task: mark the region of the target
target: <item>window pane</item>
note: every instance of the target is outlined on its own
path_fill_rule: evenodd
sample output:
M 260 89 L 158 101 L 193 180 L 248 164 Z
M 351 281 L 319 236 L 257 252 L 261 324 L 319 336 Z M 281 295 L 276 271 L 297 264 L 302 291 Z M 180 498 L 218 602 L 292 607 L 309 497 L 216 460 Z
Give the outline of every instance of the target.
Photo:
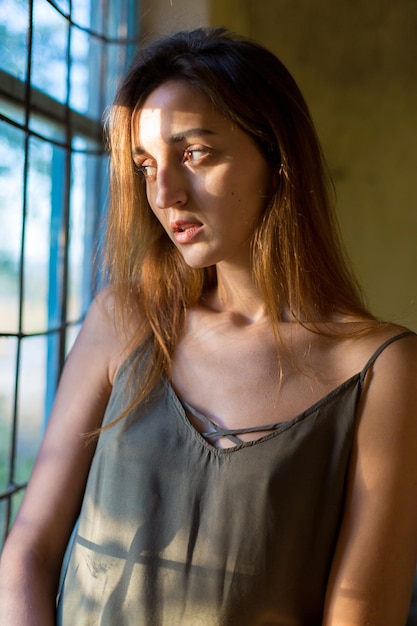
M 95 82 L 98 91 L 98 77 L 97 72 L 91 71 L 89 50 L 90 46 L 89 41 L 90 37 L 85 32 L 73 27 L 71 30 L 71 40 L 72 62 L 70 70 L 70 78 L 71 82 L 70 91 L 70 107 L 86 114 L 89 110 L 90 97 L 89 80 L 90 75 L 95 78 Z
M 57 123 L 55 123 L 51 120 L 47 120 L 45 116 L 41 117 L 38 115 L 31 115 L 29 121 L 29 127 L 32 132 L 40 135 L 44 138 L 53 140 L 61 143 L 65 143 L 66 139 L 66 130 L 64 126 Z
M 56 5 L 65 13 L 68 14 L 69 12 L 69 4 L 70 0 L 54 0 Z
M 128 19 L 127 10 L 129 2 L 125 1 L 121 2 L 108 3 L 107 7 L 106 24 L 106 35 L 111 38 L 118 39 L 126 39 L 128 36 Z M 134 20 L 134 13 L 131 12 L 129 16 L 130 20 Z
M 15 457 L 14 462 L 14 473 L 12 477 L 14 484 L 25 484 L 30 476 L 39 447 L 42 433 L 43 413 L 45 390 L 45 345 L 46 341 L 44 337 L 37 337 L 33 338 L 25 338 L 21 343 L 21 355 L 18 379 L 19 390 Z M 23 489 L 13 495 L 11 499 L 11 517 L 9 521 L 9 527 L 15 517 L 23 497 Z M 9 472 L 9 459 L 11 452 L 9 448 L 7 457 L 0 457 L 5 459 L 0 462 L 0 476 L 7 481 Z M 0 520 L 3 527 L 6 522 L 6 503 L 2 502 L 0 506 Z M 0 422 L 0 431 L 5 430 L 9 447 L 11 440 L 11 427 L 7 428 L 7 424 Z
M 95 172 L 91 165 L 92 158 L 82 153 L 75 153 L 72 158 L 71 214 L 70 219 L 68 293 L 68 319 L 74 321 L 80 318 L 83 313 L 85 282 L 88 284 L 87 291 L 91 291 L 91 240 L 92 236 L 91 227 L 87 219 L 93 214 L 87 210 L 87 181 L 91 177 L 94 182 Z M 86 168 L 89 160 L 90 168 Z
M 29 144 L 29 165 L 24 257 L 24 290 L 23 329 L 25 333 L 45 331 L 48 324 L 47 295 L 49 258 L 50 248 L 49 238 L 51 215 L 51 173 L 52 151 L 51 144 L 37 138 L 31 137 Z
M 0 272 L 1 332 L 17 332 L 19 328 L 19 267 L 21 246 L 22 224 L 22 203 L 24 159 L 24 133 L 0 120 L 0 264 Z
M 116 92 L 118 82 L 123 74 L 128 61 L 127 56 L 127 48 L 116 44 L 108 44 L 106 47 L 106 82 L 104 86 L 105 107 L 111 105 Z
M 27 33 L 29 17 L 28 3 L 27 0 L 0 0 L 0 37 L 2 52 L 0 56 L 0 68 L 22 80 L 26 80 L 27 62 Z
M 105 105 L 105 101 L 103 95 L 103 84 L 105 73 L 105 44 L 99 39 L 91 35 L 89 42 L 89 56 L 88 58 L 89 74 L 92 78 L 93 84 L 88 93 L 88 113 L 92 118 L 101 119 Z M 100 89 L 96 88 L 96 80 L 100 82 Z
M 8 480 L 8 467 L 11 448 L 11 437 L 13 418 L 16 364 L 17 339 L 1 337 L 0 340 L 0 490 L 6 489 Z
M 103 112 L 103 104 L 101 95 L 100 84 L 103 74 L 103 44 L 99 39 L 73 27 L 71 30 L 71 39 L 72 61 L 70 72 L 71 81 L 70 92 L 70 103 L 71 107 L 78 111 L 86 114 L 95 119 L 100 119 Z
M 89 0 L 72 0 L 72 19 L 75 25 L 71 29 L 71 50 L 72 54 L 71 77 L 71 88 L 70 101 L 72 107 L 95 118 L 100 118 L 103 110 L 99 86 L 103 76 L 102 68 L 102 42 L 96 35 L 102 35 L 103 11 L 104 3 L 98 3 L 92 8 Z M 94 33 L 87 32 L 82 29 L 91 29 Z M 82 94 L 81 87 L 85 88 Z
M 23 340 L 21 346 L 21 356 L 19 372 L 18 419 L 16 458 L 15 463 L 15 482 L 20 483 L 26 482 L 29 478 L 40 443 L 43 430 L 45 391 L 47 337 L 28 337 Z
M 1 98 L 0 101 L 0 110 L 1 114 L 8 118 L 8 119 L 17 123 L 23 125 L 25 120 L 25 116 L 23 108 L 15 105 L 12 101 Z M 0 132 L 0 136 L 4 133 Z
M 81 153 L 73 153 L 72 162 L 71 207 L 69 242 L 68 303 L 68 317 L 72 322 L 80 319 L 85 312 L 91 297 L 91 293 L 94 280 L 97 242 L 98 221 L 98 214 L 90 210 L 97 201 L 101 207 L 104 203 L 104 191 L 102 187 L 103 164 L 107 162 L 107 157 L 100 155 Z M 78 138 L 76 142 L 78 150 L 82 146 L 86 149 L 94 146 Z M 96 145 L 96 150 L 100 147 Z
M 92 12 L 90 0 L 72 0 L 71 7 L 71 13 L 72 21 L 78 26 L 85 28 L 93 27 L 97 31 L 101 32 L 101 17 L 103 2 L 95 2 L 93 13 L 94 15 L 94 24 L 91 23 L 91 12 Z
M 124 40 L 138 36 L 135 14 L 140 3 L 135 0 L 112 0 L 96 2 L 89 0 L 0 0 L 0 33 L 1 45 L 0 68 L 4 77 L 0 104 L 0 171 L 0 333 L 11 336 L 0 337 L 0 497 L 0 546 L 20 503 L 52 404 L 62 363 L 80 330 L 80 322 L 91 300 L 92 283 L 102 281 L 93 264 L 97 243 L 102 240 L 107 186 L 107 157 L 102 151 L 100 126 L 103 113 L 114 97 L 117 81 L 124 72 L 135 48 Z M 20 490 L 8 495 L 9 481 Z M 32 91 L 26 84 L 29 67 Z M 28 46 L 29 31 L 32 35 L 32 47 Z
M 4 491 L 7 488 L 9 480 L 9 468 L 12 449 L 12 438 L 13 416 L 15 383 L 16 363 L 17 339 L 13 338 L 0 338 L 0 491 Z M 5 500 L 0 501 L 0 529 L 1 533 L 5 529 L 7 504 Z M 0 534 L 0 549 L 1 551 L 3 538 Z
M 67 97 L 67 57 L 68 35 L 68 25 L 66 19 L 51 5 L 45 0 L 34 0 L 33 9 L 33 48 L 32 71 L 32 81 L 35 86 L 60 102 L 65 102 Z

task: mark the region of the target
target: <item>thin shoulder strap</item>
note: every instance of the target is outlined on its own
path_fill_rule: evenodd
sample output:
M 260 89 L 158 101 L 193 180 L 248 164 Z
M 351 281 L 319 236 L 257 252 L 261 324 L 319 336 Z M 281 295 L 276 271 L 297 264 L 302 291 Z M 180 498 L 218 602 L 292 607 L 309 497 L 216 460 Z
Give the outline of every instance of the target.
M 374 363 L 379 356 L 389 345 L 398 340 L 411 335 L 415 335 L 414 331 L 406 331 L 390 338 L 383 343 L 374 353 L 370 358 L 361 372 L 360 377 L 361 384 L 363 384 L 366 375 L 369 369 Z

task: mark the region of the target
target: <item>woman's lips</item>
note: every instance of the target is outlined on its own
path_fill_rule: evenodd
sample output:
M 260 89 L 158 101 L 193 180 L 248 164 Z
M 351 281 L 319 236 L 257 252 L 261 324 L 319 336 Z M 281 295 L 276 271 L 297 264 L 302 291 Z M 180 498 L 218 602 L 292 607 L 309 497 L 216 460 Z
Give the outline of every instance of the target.
M 181 220 L 176 221 L 171 223 L 170 226 L 174 236 L 175 242 L 183 244 L 188 243 L 192 241 L 203 229 L 203 225 L 199 222 L 193 222 Z

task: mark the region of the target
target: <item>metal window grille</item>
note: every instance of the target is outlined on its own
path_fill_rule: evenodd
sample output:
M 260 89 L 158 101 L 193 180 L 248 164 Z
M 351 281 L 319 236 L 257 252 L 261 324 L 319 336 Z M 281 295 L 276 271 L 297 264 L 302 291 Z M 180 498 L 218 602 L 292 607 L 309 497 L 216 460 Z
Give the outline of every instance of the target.
M 64 360 L 82 321 L 94 288 L 93 259 L 105 208 L 106 158 L 102 143 L 102 115 L 114 95 L 117 78 L 124 72 L 136 48 L 139 34 L 139 6 L 135 0 L 0 0 L 0 501 L 1 547 L 16 513 L 27 483 L 49 413 Z

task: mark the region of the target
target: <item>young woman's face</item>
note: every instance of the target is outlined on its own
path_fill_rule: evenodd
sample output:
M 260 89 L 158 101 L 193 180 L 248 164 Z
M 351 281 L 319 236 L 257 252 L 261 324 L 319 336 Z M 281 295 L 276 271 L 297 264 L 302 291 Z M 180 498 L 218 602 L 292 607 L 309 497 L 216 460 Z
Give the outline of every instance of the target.
M 138 113 L 134 114 L 132 124 L 132 152 L 135 163 L 145 176 L 147 198 L 152 210 L 173 242 L 191 267 L 200 268 L 220 263 L 236 266 L 248 266 L 250 261 L 250 241 L 256 223 L 266 204 L 270 178 L 269 168 L 263 156 L 251 138 L 230 120 L 219 113 L 201 92 L 180 81 L 170 81 L 160 86 L 151 93 Z

